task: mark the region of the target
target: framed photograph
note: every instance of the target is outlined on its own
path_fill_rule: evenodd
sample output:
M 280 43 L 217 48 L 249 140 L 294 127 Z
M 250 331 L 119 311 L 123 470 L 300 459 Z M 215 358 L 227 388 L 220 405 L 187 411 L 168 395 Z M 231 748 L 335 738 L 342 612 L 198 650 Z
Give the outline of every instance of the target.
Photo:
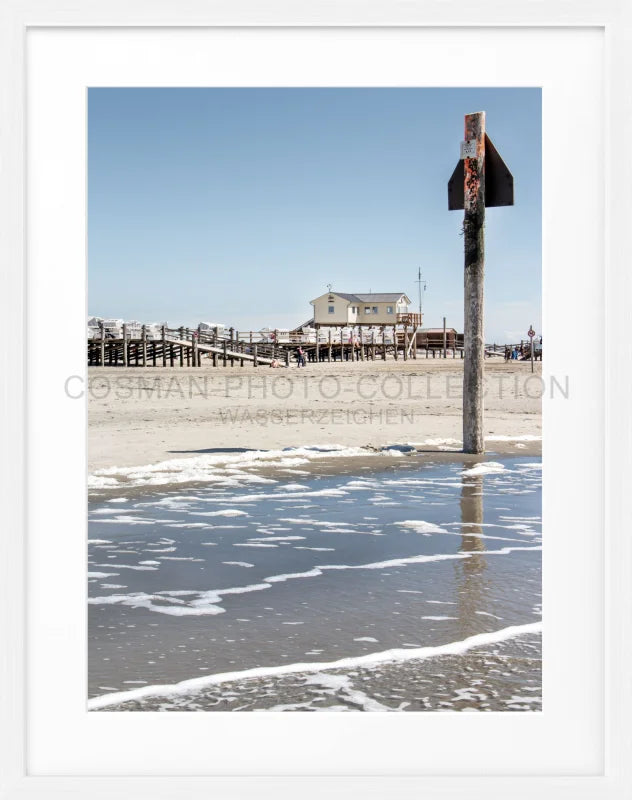
M 630 279 L 625 265 L 629 167 L 631 12 L 614 3 L 511 8 L 491 1 L 417 6 L 268 4 L 265 9 L 192 3 L 164 13 L 141 1 L 122 7 L 97 2 L 80 11 L 21 1 L 3 9 L 2 200 L 5 323 L 2 480 L 6 525 L 3 547 L 2 796 L 256 797 L 336 796 L 628 797 L 630 783 L 630 556 L 624 499 L 629 479 L 629 359 L 625 326 Z

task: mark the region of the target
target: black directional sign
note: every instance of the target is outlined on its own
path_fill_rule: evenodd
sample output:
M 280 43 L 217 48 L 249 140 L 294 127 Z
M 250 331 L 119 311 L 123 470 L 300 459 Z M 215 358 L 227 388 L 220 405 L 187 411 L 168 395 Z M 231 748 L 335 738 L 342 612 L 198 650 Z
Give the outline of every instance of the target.
M 489 138 L 485 133 L 485 207 L 504 206 L 510 206 L 514 204 L 513 176 Z M 464 209 L 464 160 L 460 159 L 448 183 L 448 194 L 449 210 Z

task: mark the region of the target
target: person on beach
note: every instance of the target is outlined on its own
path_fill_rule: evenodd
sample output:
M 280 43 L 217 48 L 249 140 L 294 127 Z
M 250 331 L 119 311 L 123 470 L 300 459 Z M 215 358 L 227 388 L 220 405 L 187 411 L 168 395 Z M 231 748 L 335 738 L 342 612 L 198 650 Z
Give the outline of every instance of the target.
M 270 364 L 270 368 L 277 368 L 280 366 L 278 361 L 277 359 L 273 359 Z
M 301 346 L 300 345 L 297 349 L 297 357 L 298 367 L 300 368 L 301 366 L 305 367 L 305 357 L 304 352 Z

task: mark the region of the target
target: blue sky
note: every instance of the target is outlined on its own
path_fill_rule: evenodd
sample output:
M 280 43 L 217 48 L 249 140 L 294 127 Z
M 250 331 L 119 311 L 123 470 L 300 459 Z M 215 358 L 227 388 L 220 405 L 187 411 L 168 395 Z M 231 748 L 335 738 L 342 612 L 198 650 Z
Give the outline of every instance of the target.
M 500 89 L 266 89 L 100 89 L 89 89 L 88 144 L 88 269 L 90 314 L 188 325 L 207 320 L 245 329 L 264 327 L 294 327 L 311 317 L 309 301 L 326 291 L 328 282 L 341 292 L 406 292 L 417 307 L 417 269 L 428 283 L 424 299 L 425 325 L 439 326 L 445 314 L 449 325 L 463 329 L 463 212 L 447 210 L 447 182 L 458 160 L 464 113 L 486 110 L 488 133 L 515 177 L 515 207 L 487 209 L 486 232 L 486 340 L 500 342 L 525 338 L 530 323 L 541 333 L 541 91 L 536 88 Z

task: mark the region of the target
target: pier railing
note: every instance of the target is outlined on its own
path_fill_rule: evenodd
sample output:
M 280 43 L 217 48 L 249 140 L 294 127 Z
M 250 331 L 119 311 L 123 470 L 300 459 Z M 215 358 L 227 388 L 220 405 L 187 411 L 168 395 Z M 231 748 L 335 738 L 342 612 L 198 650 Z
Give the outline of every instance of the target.
M 196 328 L 123 324 L 121 330 L 106 329 L 103 325 L 87 339 L 88 364 L 95 366 L 201 366 L 203 358 L 212 360 L 213 366 L 288 365 L 297 358 L 300 346 L 307 362 L 373 360 L 386 360 L 388 354 L 394 359 L 423 358 L 464 358 L 462 335 L 441 341 L 429 337 L 415 327 L 382 326 L 374 328 L 333 332 L 331 328 L 308 333 L 289 333 L 283 330 L 239 331 L 233 328 L 206 328 L 201 325 Z M 517 345 L 485 345 L 485 356 L 503 356 L 508 351 L 518 350 L 522 359 L 530 355 L 529 343 L 524 341 Z M 542 350 L 540 343 L 535 343 L 535 357 L 541 359 Z

